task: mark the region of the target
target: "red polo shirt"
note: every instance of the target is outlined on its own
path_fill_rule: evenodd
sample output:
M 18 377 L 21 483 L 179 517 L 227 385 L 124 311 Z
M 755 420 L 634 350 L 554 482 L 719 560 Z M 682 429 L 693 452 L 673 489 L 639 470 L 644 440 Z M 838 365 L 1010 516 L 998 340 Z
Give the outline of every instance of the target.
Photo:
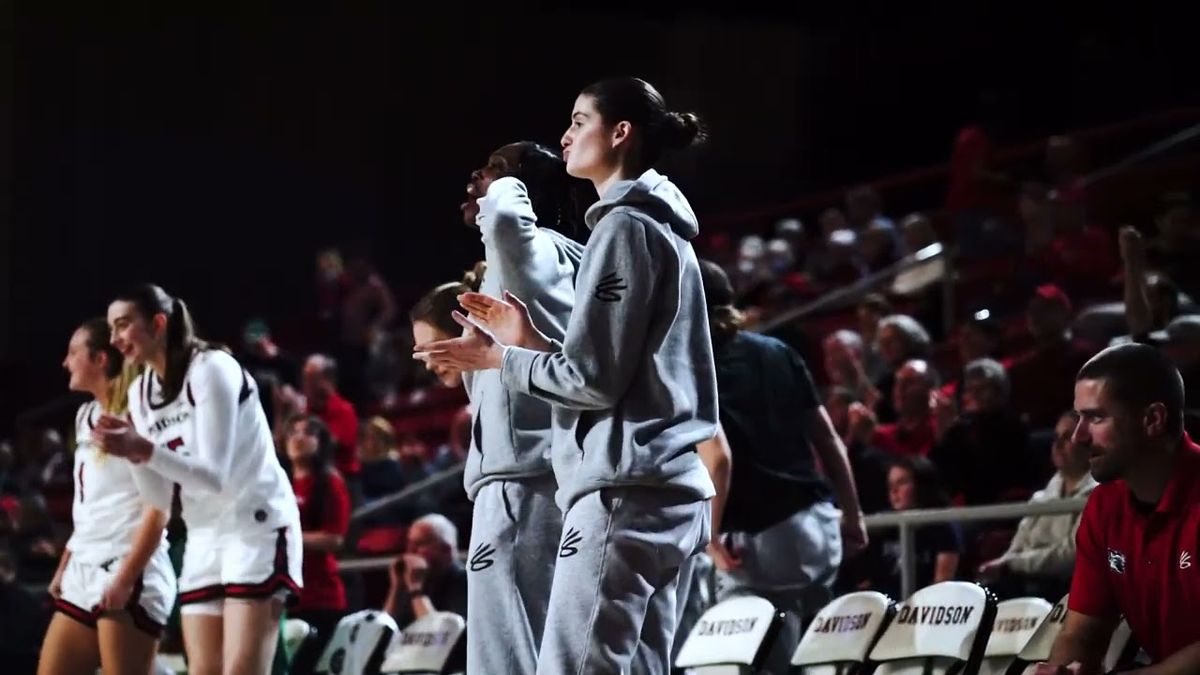
M 331 393 L 321 409 L 317 409 L 310 403 L 308 407 L 308 414 L 315 414 L 325 423 L 337 444 L 335 463 L 337 470 L 345 477 L 357 476 L 361 469 L 357 451 L 359 428 L 358 416 L 352 404 L 336 393 Z
M 1151 510 L 1135 504 L 1124 480 L 1097 486 L 1086 505 L 1077 534 L 1077 556 L 1068 607 L 1075 612 L 1098 617 L 1125 616 L 1137 641 L 1156 663 L 1200 639 L 1200 621 L 1195 614 L 1200 603 L 1200 449 L 1186 435 L 1170 480 L 1159 503 Z

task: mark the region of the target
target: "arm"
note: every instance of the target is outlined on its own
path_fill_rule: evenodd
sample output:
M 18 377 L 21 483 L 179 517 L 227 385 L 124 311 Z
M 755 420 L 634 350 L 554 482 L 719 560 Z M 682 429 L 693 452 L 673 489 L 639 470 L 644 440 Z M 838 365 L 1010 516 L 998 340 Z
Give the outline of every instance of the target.
M 612 408 L 623 395 L 639 369 L 643 367 L 643 352 L 657 297 L 657 269 L 646 226 L 635 217 L 609 217 L 602 220 L 593 232 L 578 273 L 574 308 L 561 351 L 549 353 L 514 347 L 505 347 L 501 361 L 505 387 L 566 407 L 583 410 L 601 410 Z
M 338 474 L 331 474 L 328 478 L 329 482 L 327 496 L 326 513 L 322 523 L 322 530 L 303 532 L 303 546 L 306 551 L 319 552 L 335 552 L 341 549 L 349 525 L 350 511 L 350 503 L 348 491 L 343 480 Z
M 48 588 L 48 592 L 54 599 L 58 599 L 61 595 L 62 587 L 62 578 L 71 556 L 70 549 L 64 548 L 59 564 Z
M 935 562 L 934 578 L 932 583 L 953 580 L 955 577 L 960 557 L 959 553 L 953 552 L 942 552 L 937 555 Z
M 1119 248 L 1124 265 L 1123 278 L 1123 297 L 1127 322 L 1130 334 L 1136 337 L 1148 334 L 1153 328 L 1153 319 L 1149 298 L 1146 270 L 1144 243 L 1139 233 L 1134 228 L 1127 226 L 1121 229 L 1119 235 Z
M 1093 617 L 1073 610 L 1068 610 L 1064 626 L 1056 639 L 1047 662 L 1052 665 L 1063 666 L 1078 662 L 1081 666 L 1078 671 L 1079 675 L 1103 673 L 1101 663 L 1117 623 L 1116 617 L 1108 618 Z
M 1137 675 L 1195 675 L 1200 672 L 1200 641 L 1192 643 L 1158 663 L 1145 668 L 1130 671 Z
M 718 427 L 716 435 L 711 439 L 697 445 L 697 450 L 701 459 L 709 473 L 715 488 L 716 492 L 711 504 L 711 530 L 715 541 L 721 530 L 722 519 L 726 504 L 730 485 L 732 459 L 729 444 L 722 428 Z
M 845 513 L 862 515 L 858 493 L 845 445 L 837 435 L 823 405 L 805 411 L 805 426 L 813 448 L 824 470 L 832 485 L 838 504 Z
M 483 242 L 489 258 L 497 261 L 502 272 L 501 287 L 514 295 L 531 301 L 554 283 L 559 261 L 557 249 L 547 236 L 540 232 L 526 186 L 518 177 L 508 176 L 492 181 L 484 198 L 479 201 L 480 211 L 479 223 Z
M 229 481 L 235 440 L 234 433 L 238 408 L 238 397 L 242 382 L 242 372 L 235 360 L 227 354 L 217 352 L 209 355 L 205 363 L 193 365 L 192 390 L 195 401 L 196 448 L 191 456 L 185 456 L 162 446 L 154 447 L 146 467 L 187 489 L 216 493 L 221 492 Z
M 118 577 L 132 584 L 142 573 L 154 553 L 161 544 L 163 533 L 168 520 L 168 513 L 148 504 L 143 510 L 143 515 L 138 527 L 135 531 L 131 550 L 125 557 L 118 573 Z
M 437 611 L 428 597 L 422 593 L 411 595 L 411 605 L 413 613 L 416 619 L 420 619 L 427 614 Z

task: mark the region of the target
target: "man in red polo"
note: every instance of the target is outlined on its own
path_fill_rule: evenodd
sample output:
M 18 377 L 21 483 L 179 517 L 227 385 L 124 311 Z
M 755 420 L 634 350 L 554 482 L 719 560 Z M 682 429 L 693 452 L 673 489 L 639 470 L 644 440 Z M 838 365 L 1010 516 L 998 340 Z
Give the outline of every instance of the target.
M 1147 675 L 1200 672 L 1200 458 L 1200 449 L 1184 433 L 1182 419 L 1184 388 L 1177 369 L 1153 347 L 1128 343 L 1102 351 L 1081 367 L 1075 383 L 1075 409 L 1080 417 L 1072 440 L 1090 450 L 1090 470 L 1099 484 L 1088 501 L 1077 534 L 1077 555 L 1065 626 L 1055 644 L 1049 662 L 1038 666 L 1038 674 L 1073 672 L 1081 674 L 1099 673 L 1101 660 L 1116 624 L 1123 614 L 1139 644 L 1153 660 Z

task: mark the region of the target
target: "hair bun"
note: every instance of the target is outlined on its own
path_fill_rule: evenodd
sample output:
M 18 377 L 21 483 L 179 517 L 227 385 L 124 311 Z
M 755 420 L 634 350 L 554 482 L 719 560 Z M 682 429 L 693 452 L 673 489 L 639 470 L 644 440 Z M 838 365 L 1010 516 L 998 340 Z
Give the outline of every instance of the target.
M 675 149 L 682 149 L 703 142 L 708 135 L 699 117 L 693 113 L 683 113 L 671 111 L 667 114 L 665 122 L 663 139 L 666 146 Z
M 471 270 L 465 272 L 461 280 L 461 284 L 466 285 L 472 292 L 479 292 L 487 266 L 485 261 L 478 261 Z

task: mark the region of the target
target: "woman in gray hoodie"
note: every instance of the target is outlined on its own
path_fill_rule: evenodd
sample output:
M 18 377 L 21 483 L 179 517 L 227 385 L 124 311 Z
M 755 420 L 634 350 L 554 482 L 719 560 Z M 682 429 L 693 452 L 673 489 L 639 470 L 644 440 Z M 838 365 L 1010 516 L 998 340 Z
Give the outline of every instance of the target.
M 692 557 L 708 545 L 713 485 L 695 447 L 715 434 L 717 418 L 716 382 L 701 274 L 690 240 L 698 234 L 697 219 L 683 194 L 666 178 L 651 168 L 665 150 L 687 147 L 702 137 L 697 117 L 669 111 L 659 93 L 641 79 L 621 78 L 592 84 L 578 96 L 562 141 L 568 174 L 592 181 L 601 197 L 584 218 L 591 232 L 576 279 L 574 309 L 561 344 L 538 332 L 520 298 L 506 291 L 503 299 L 468 293 L 461 301 L 472 317 L 456 316 L 461 323 L 479 328 L 463 338 L 416 346 L 428 358 L 468 370 L 498 369 L 507 389 L 554 403 L 552 461 L 558 485 L 556 499 L 565 516 L 537 673 L 666 673 L 677 620 L 677 589 Z

